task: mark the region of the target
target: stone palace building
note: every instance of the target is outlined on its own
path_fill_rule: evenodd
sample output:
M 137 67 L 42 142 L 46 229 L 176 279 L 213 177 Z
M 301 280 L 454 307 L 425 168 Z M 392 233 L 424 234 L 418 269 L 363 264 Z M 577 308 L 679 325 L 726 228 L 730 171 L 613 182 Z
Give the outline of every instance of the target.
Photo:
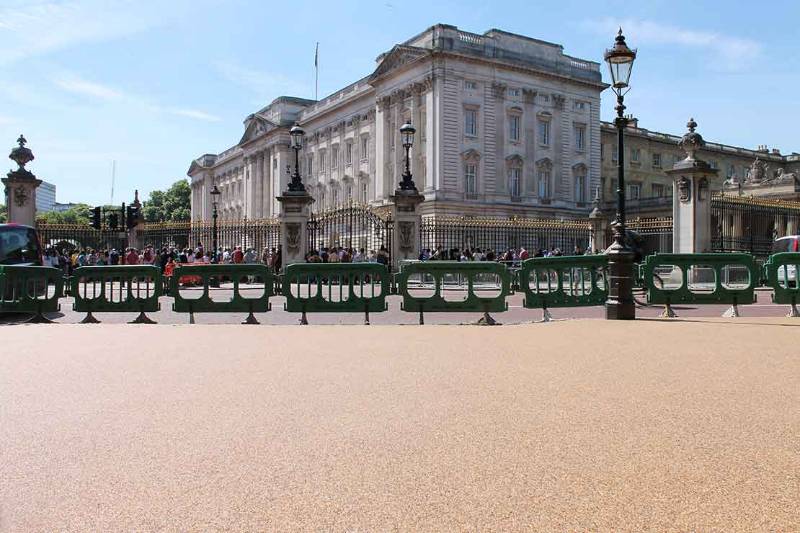
M 210 220 L 212 211 L 210 191 L 215 183 L 222 192 L 218 208 L 222 219 L 257 219 L 278 215 L 279 205 L 275 198 L 286 188 L 294 155 L 289 146 L 289 128 L 298 123 L 307 133 L 301 157 L 301 173 L 318 211 L 355 201 L 378 206 L 388 203 L 402 173 L 404 153 L 398 128 L 408 120 L 418 129 L 410 159 L 415 183 L 425 198 L 421 213 L 473 216 L 586 217 L 595 194 L 610 208 L 616 185 L 616 133 L 612 124 L 600 122 L 600 97 L 605 88 L 598 63 L 567 56 L 559 45 L 494 29 L 480 35 L 439 23 L 379 56 L 373 73 L 319 101 L 283 96 L 244 119 L 244 132 L 237 144 L 218 154 L 206 154 L 191 162 L 192 220 Z M 680 137 L 644 130 L 633 120 L 626 138 L 627 193 L 633 209 L 650 207 L 667 213 L 671 204 L 672 181 L 664 172 L 683 156 L 677 144 Z M 800 156 L 709 143 L 700 155 L 720 169 L 719 190 L 725 180 L 740 190 L 760 175 L 783 195 L 800 188 L 793 170 L 800 167 Z
M 245 119 L 244 134 L 236 145 L 219 154 L 205 154 L 194 161 L 188 171 L 192 181 L 192 218 L 198 220 L 211 218 L 211 188 L 215 182 L 222 191 L 219 208 L 224 219 L 259 218 L 278 214 L 278 203 L 274 197 L 287 186 L 287 165 L 293 164 L 293 153 L 289 148 L 289 128 L 297 122 L 306 132 L 301 171 L 306 186 L 315 199 L 315 210 L 330 208 L 352 200 L 378 205 L 388 203 L 402 173 L 404 153 L 398 129 L 407 120 L 418 129 L 411 155 L 414 180 L 426 200 L 422 205 L 423 214 L 495 215 L 532 214 L 551 217 L 558 213 L 585 214 L 591 198 L 591 192 L 600 186 L 600 93 L 604 88 L 598 63 L 566 56 L 562 46 L 494 29 L 481 35 L 438 24 L 377 57 L 375 70 L 368 76 L 319 101 L 283 96 Z

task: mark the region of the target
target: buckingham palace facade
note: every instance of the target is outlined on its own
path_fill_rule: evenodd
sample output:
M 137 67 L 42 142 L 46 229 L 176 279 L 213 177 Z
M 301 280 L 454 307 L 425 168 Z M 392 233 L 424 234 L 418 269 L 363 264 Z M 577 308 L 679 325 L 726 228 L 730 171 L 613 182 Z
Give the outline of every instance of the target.
M 604 87 L 598 63 L 566 56 L 562 46 L 494 29 L 480 35 L 439 24 L 378 56 L 373 73 L 319 101 L 283 95 L 244 120 L 244 133 L 236 145 L 218 154 L 206 154 L 193 161 L 188 172 L 191 179 L 192 220 L 211 219 L 211 189 L 216 184 L 222 193 L 217 205 L 222 219 L 264 218 L 278 215 L 279 205 L 275 198 L 286 188 L 294 156 L 289 147 L 289 128 L 298 123 L 307 133 L 300 168 L 306 187 L 315 200 L 314 209 L 319 211 L 355 201 L 377 206 L 389 203 L 402 173 L 404 156 L 398 128 L 408 120 L 418 129 L 410 160 L 415 183 L 425 198 L 421 213 L 474 216 L 584 216 L 594 191 L 601 187 L 600 94 Z

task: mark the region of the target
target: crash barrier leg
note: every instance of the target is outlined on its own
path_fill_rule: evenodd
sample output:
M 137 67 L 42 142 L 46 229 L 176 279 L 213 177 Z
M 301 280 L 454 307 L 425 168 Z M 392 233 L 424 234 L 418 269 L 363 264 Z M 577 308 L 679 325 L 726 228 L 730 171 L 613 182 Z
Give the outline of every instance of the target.
M 582 255 L 576 256 L 542 257 L 531 258 L 523 262 L 519 275 L 520 287 L 524 294 L 523 307 L 542 310 L 542 322 L 548 322 L 552 320 L 550 309 L 556 307 L 575 307 L 604 305 L 608 297 L 607 255 Z
M 771 255 L 765 263 L 763 269 L 766 285 L 773 289 L 772 299 L 774 303 L 789 305 L 787 317 L 794 318 L 800 317 L 797 306 L 800 299 L 800 252 L 784 252 Z
M 512 275 L 504 264 L 488 262 L 430 261 L 404 264 L 400 272 L 396 275 L 397 291 L 402 297 L 401 309 L 405 311 L 419 313 L 419 323 L 424 325 L 424 312 L 479 312 L 484 315 L 476 324 L 496 326 L 497 322 L 491 317 L 490 312 L 502 312 L 507 310 L 506 297 L 511 293 Z M 445 292 L 450 284 L 459 284 L 466 285 L 466 296 L 459 300 L 447 298 Z
M 73 310 L 88 313 L 81 323 L 99 323 L 93 312 L 137 312 L 138 316 L 129 323 L 148 324 L 157 323 L 146 316 L 146 312 L 156 312 L 160 309 L 159 298 L 162 294 L 161 270 L 157 267 L 152 265 L 116 265 L 112 266 L 86 266 L 77 268 L 72 274 L 71 283 L 71 291 L 74 299 Z
M 285 308 L 287 312 L 301 312 L 300 325 L 308 325 L 307 313 L 316 312 L 364 312 L 364 325 L 370 325 L 370 313 L 387 311 L 386 297 L 390 292 L 390 274 L 385 265 L 374 263 L 298 263 L 287 266 L 282 277 L 283 294 L 286 298 Z
M 759 278 L 759 272 L 752 255 L 745 253 L 707 253 L 705 254 L 656 254 L 646 257 L 640 268 L 643 280 L 647 289 L 647 300 L 649 304 L 661 304 L 666 307 L 661 316 L 671 318 L 676 316 L 671 306 L 675 304 L 713 304 L 726 303 L 732 306 L 722 315 L 726 317 L 739 317 L 738 305 L 754 303 L 754 290 Z
M 247 317 L 241 324 L 259 324 L 254 314 L 256 312 L 267 312 L 272 309 L 269 299 L 274 293 L 274 275 L 266 265 L 255 263 L 246 264 L 195 264 L 181 265 L 174 270 L 170 288 L 173 298 L 173 311 L 189 313 L 189 324 L 195 324 L 194 313 L 218 313 L 247 312 Z M 212 289 L 216 291 L 233 291 L 230 300 L 225 301 L 215 300 L 210 293 Z M 255 296 L 250 296 L 250 291 L 256 292 Z M 222 286 L 230 282 L 230 288 Z
M 32 313 L 33 317 L 26 322 L 31 323 L 52 323 L 51 319 L 45 318 L 44 313 L 60 311 L 59 299 L 63 294 L 63 284 L 64 280 L 62 271 L 53 267 L 33 266 L 0 266 L 0 312 L 27 313 Z

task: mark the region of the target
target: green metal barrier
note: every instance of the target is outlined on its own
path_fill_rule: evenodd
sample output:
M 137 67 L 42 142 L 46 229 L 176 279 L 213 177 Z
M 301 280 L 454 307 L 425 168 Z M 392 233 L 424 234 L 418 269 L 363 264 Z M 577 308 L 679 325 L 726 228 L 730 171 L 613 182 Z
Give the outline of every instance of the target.
M 386 297 L 390 291 L 390 274 L 386 266 L 378 263 L 297 263 L 286 266 L 282 280 L 283 294 L 286 298 L 285 310 L 289 312 L 301 312 L 300 324 L 307 324 L 306 312 L 363 312 L 365 316 L 365 324 L 369 325 L 369 313 L 374 312 L 382 312 L 387 310 Z
M 716 303 L 731 304 L 731 308 L 722 316 L 739 317 L 738 304 L 749 304 L 754 302 L 754 291 L 759 279 L 759 273 L 752 255 L 745 253 L 705 253 L 701 254 L 654 254 L 647 257 L 641 267 L 641 274 L 647 290 L 647 302 L 653 304 L 665 304 L 664 317 L 676 316 L 670 307 L 674 304 L 701 304 Z
M 798 300 L 800 300 L 800 281 L 797 277 L 800 273 L 800 252 L 784 252 L 772 255 L 767 260 L 764 266 L 764 273 L 766 281 L 766 285 L 772 288 L 774 292 L 772 298 L 773 302 L 777 304 L 787 304 L 791 306 L 787 317 L 800 317 L 797 307 Z
M 604 305 L 608 296 L 607 273 L 608 260 L 606 255 L 582 255 L 576 256 L 542 257 L 532 258 L 524 261 L 519 274 L 519 282 L 525 296 L 523 302 L 524 308 L 543 309 L 543 322 L 552 319 L 548 309 L 556 307 L 571 307 Z
M 100 323 L 92 314 L 96 312 L 139 312 L 138 318 L 129 323 L 144 323 L 151 324 L 156 323 L 148 318 L 145 313 L 158 311 L 160 307 L 158 299 L 162 293 L 161 271 L 158 267 L 150 265 L 117 265 L 113 266 L 88 266 L 80 267 L 74 271 L 71 280 L 71 291 L 74 299 L 73 310 L 88 313 L 81 323 Z
M 34 317 L 27 322 L 32 323 L 52 323 L 42 314 L 48 312 L 57 312 L 61 309 L 58 300 L 63 294 L 63 274 L 61 270 L 52 267 L 34 266 L 0 266 L 0 312 L 25 313 L 33 313 Z
M 244 312 L 249 313 L 243 324 L 258 324 L 253 312 L 267 312 L 272 308 L 268 300 L 274 293 L 274 275 L 266 265 L 254 263 L 250 264 L 216 264 L 182 265 L 175 269 L 172 277 L 170 291 L 174 298 L 173 312 L 189 312 L 189 322 L 194 324 L 194 313 L 219 313 Z M 232 290 L 230 301 L 215 301 L 211 296 L 211 289 L 223 291 Z M 232 288 L 220 287 L 220 281 L 231 280 Z M 249 289 L 259 293 L 256 297 L 250 297 L 245 294 Z M 192 288 L 187 289 L 187 282 Z M 184 289 L 180 289 L 183 283 Z
M 424 312 L 481 312 L 485 315 L 478 323 L 491 325 L 496 323 L 489 313 L 507 311 L 506 295 L 512 294 L 511 288 L 512 274 L 504 265 L 493 262 L 426 261 L 406 264 L 396 276 L 397 292 L 403 297 L 401 307 L 405 311 L 419 313 L 419 323 L 424 325 Z M 449 299 L 445 297 L 445 291 L 449 285 L 453 290 L 452 294 L 458 296 L 458 290 L 466 291 L 466 297 Z M 478 295 L 482 290 L 485 295 Z

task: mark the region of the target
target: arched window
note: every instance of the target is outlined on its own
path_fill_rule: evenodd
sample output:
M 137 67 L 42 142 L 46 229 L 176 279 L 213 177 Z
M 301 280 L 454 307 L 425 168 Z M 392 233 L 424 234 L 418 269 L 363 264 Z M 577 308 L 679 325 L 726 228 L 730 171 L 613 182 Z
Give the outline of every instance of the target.
M 581 163 L 573 166 L 574 187 L 574 202 L 583 203 L 587 202 L 587 168 L 585 164 Z
M 523 161 L 519 155 L 514 155 L 506 158 L 507 166 L 508 189 L 512 198 L 520 198 L 522 189 Z
M 550 200 L 552 195 L 552 163 L 549 158 L 545 158 L 538 161 L 536 165 L 537 167 L 537 188 L 539 199 Z

